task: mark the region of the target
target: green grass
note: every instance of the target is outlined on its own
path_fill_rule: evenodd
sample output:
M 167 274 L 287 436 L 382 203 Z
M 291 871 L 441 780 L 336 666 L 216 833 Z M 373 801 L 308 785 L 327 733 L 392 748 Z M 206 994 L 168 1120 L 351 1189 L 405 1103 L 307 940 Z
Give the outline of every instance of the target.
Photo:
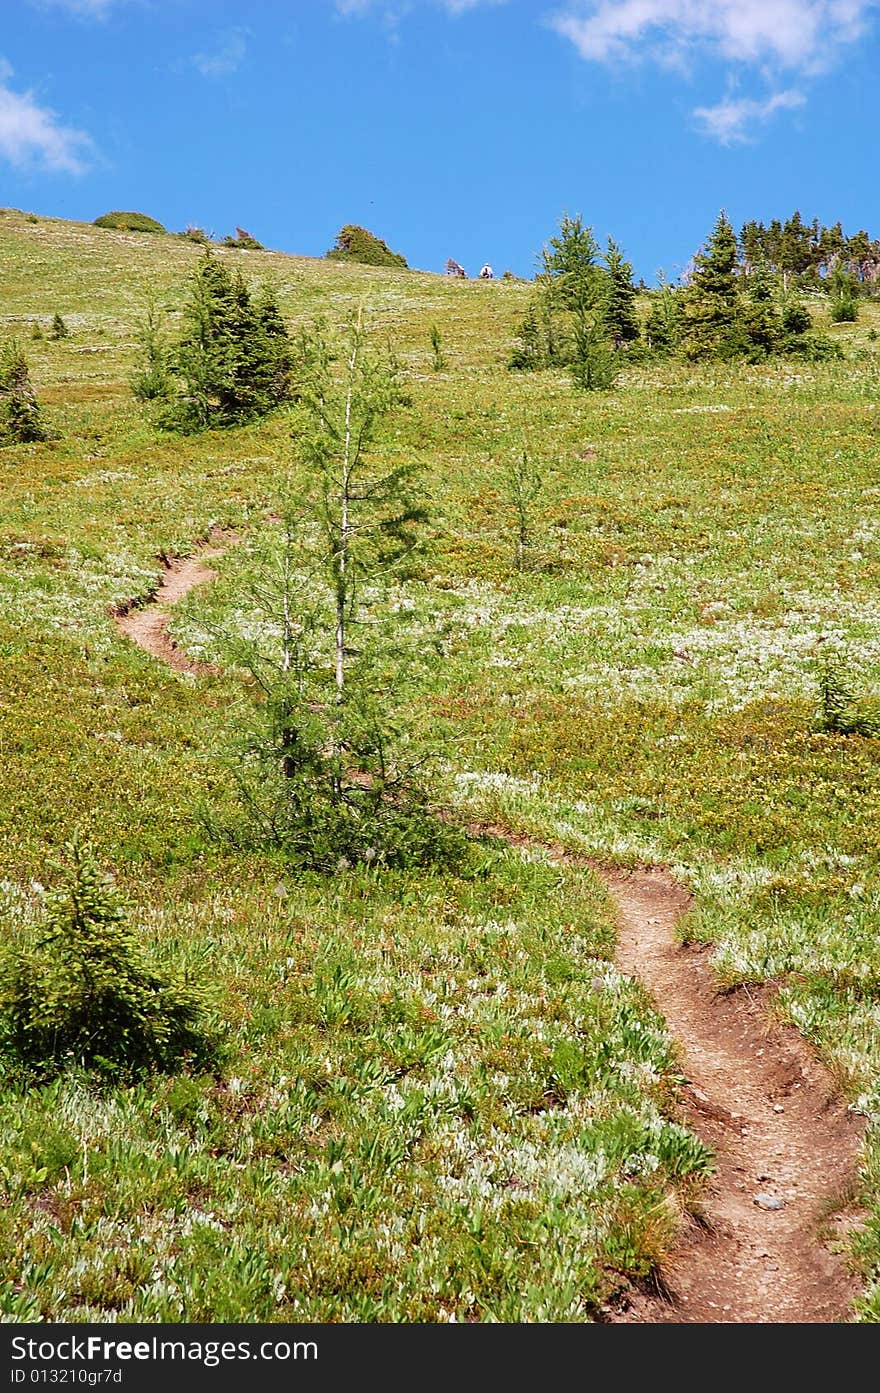
M 203 835 L 199 809 L 223 810 L 231 795 L 221 760 L 252 699 L 235 674 L 198 681 L 166 671 L 115 634 L 111 606 L 153 586 L 160 553 L 189 549 L 214 521 L 239 528 L 244 542 L 221 561 L 219 583 L 193 592 L 172 618 L 179 642 L 226 665 L 228 636 L 254 631 L 247 585 L 279 543 L 273 516 L 292 463 L 289 420 L 186 439 L 159 434 L 128 393 L 137 318 L 153 290 L 175 318 L 199 249 L 186 241 L 24 217 L 0 213 L 0 323 L 26 340 L 34 382 L 58 440 L 1 451 L 0 609 L 0 892 L 8 932 L 28 934 L 51 857 L 76 828 L 86 831 L 138 906 L 147 939 L 209 981 L 233 1059 L 223 1078 L 158 1078 L 103 1091 L 76 1074 L 25 1094 L 11 1079 L 1 1113 L 8 1318 L 188 1320 L 592 1320 L 625 1276 L 643 1277 L 664 1254 L 711 1161 L 675 1120 L 675 1053 L 645 998 L 613 970 L 609 905 L 590 876 L 488 848 L 479 875 L 365 875 L 293 882 L 271 858 L 225 855 Z M 721 982 L 775 982 L 777 1008 L 812 1040 L 872 1126 L 859 1195 L 869 1218 L 853 1252 L 868 1285 L 862 1318 L 877 1320 L 880 1210 L 876 1131 L 880 992 L 877 739 L 819 730 L 819 651 L 839 649 L 866 701 L 880 691 L 880 359 L 868 337 L 880 307 L 866 304 L 856 325 L 820 326 L 844 344 L 845 361 L 732 368 L 652 364 L 629 369 L 608 395 L 576 395 L 562 374 L 512 375 L 504 367 L 528 285 L 470 282 L 257 252 L 223 251 L 249 278 L 272 278 L 290 321 L 340 317 L 363 298 L 400 355 L 414 405 L 389 422 L 380 446 L 389 460 L 419 463 L 432 510 L 428 547 L 391 594 L 398 635 L 426 654 L 401 695 L 445 743 L 446 779 L 460 808 L 609 859 L 669 863 L 697 897 L 687 933 L 712 945 Z M 503 477 L 524 441 L 543 478 L 526 571 L 515 570 L 515 514 Z M 58 311 L 72 332 L 58 343 L 26 337 Z M 446 368 L 433 371 L 430 326 L 441 332 Z

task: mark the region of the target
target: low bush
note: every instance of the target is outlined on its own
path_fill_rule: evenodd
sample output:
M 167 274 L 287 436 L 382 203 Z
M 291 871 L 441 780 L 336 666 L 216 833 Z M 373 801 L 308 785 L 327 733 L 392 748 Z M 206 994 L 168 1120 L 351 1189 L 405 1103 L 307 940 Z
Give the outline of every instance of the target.
M 167 231 L 161 223 L 145 214 L 134 212 L 112 211 L 95 219 L 93 225 L 98 227 L 116 230 L 155 233 L 163 233 Z
M 355 225 L 346 225 L 338 232 L 335 244 L 326 254 L 328 259 L 355 261 L 367 265 L 407 269 L 408 265 L 406 260 L 401 254 L 393 252 L 384 241 L 362 227 Z
M 222 239 L 221 245 L 229 248 L 247 250 L 265 250 L 263 244 L 244 229 L 237 226 L 235 236 L 229 235 Z
M 830 318 L 833 323 L 847 323 L 856 322 L 858 315 L 858 303 L 852 295 L 842 294 L 832 298 L 830 302 Z

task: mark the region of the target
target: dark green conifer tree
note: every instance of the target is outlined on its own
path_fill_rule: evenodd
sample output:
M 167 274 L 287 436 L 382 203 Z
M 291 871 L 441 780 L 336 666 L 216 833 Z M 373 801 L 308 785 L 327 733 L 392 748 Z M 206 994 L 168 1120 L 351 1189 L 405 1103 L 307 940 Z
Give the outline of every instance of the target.
M 604 260 L 607 275 L 603 308 L 604 326 L 616 350 L 639 339 L 639 325 L 635 307 L 636 291 L 632 277 L 632 265 L 624 257 L 622 250 L 613 238 L 609 237 Z
M 760 260 L 753 268 L 749 281 L 747 294 L 741 298 L 738 308 L 737 319 L 742 332 L 742 349 L 744 356 L 756 361 L 773 353 L 779 348 L 783 335 L 781 314 L 773 296 L 774 282 L 770 269 L 765 260 Z
M 738 252 L 737 238 L 726 214 L 722 211 L 706 246 L 696 255 L 694 272 L 685 298 L 683 336 L 685 352 L 691 358 L 713 357 L 728 358 L 738 356 L 742 349 L 742 336 L 738 322 L 739 295 Z
M 583 320 L 593 315 L 602 296 L 603 286 L 602 270 L 598 263 L 599 247 L 591 227 L 584 225 L 581 214 L 574 217 L 564 214 L 561 220 L 558 236 L 552 237 L 542 251 L 539 279 L 558 307 L 570 312 L 578 319 Z
M 167 423 L 187 430 L 236 425 L 258 418 L 290 398 L 292 353 L 289 337 L 272 291 L 264 286 L 254 300 L 240 272 L 234 276 L 209 250 L 200 260 L 193 275 L 189 299 L 184 312 L 184 333 L 172 356 L 171 366 L 182 386 L 165 417 Z
M 14 338 L 0 349 L 0 445 L 37 442 L 49 439 L 49 433 L 43 421 L 38 401 L 30 379 L 28 363 L 20 343 Z
M 680 347 L 682 328 L 682 303 L 684 291 L 668 283 L 660 271 L 658 288 L 651 292 L 649 309 L 645 327 L 645 338 L 650 351 L 663 355 L 673 353 Z

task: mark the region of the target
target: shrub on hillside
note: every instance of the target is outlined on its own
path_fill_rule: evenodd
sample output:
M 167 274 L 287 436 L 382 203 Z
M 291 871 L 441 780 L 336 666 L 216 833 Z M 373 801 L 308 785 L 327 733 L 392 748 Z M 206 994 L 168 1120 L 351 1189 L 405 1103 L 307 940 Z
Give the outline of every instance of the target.
M 17 340 L 11 340 L 0 351 L 0 445 L 37 442 L 49 439 L 49 432 L 43 421 L 38 401 L 30 380 L 28 363 L 23 350 Z
M 95 219 L 93 225 L 99 227 L 125 231 L 159 233 L 167 231 L 161 223 L 145 214 L 134 212 L 113 211 Z
M 786 337 L 780 350 L 788 356 L 797 358 L 806 362 L 819 362 L 844 358 L 844 353 L 840 344 L 824 334 L 805 334 Z
M 833 297 L 830 301 L 830 318 L 833 323 L 849 323 L 856 322 L 858 315 L 858 302 L 852 295 L 842 294 Z
M 139 933 L 127 923 L 131 911 L 109 875 L 101 870 L 90 848 L 74 843 L 68 848 L 71 864 L 62 887 L 47 897 L 45 920 L 34 944 L 7 953 L 0 966 L 0 1046 L 7 1055 L 44 1077 L 54 1075 L 70 1064 L 106 1072 L 136 1073 L 152 1069 L 171 1070 L 188 1060 L 202 1069 L 218 1061 L 218 1045 L 207 1026 L 205 1002 L 201 991 L 175 970 L 152 962 L 141 946 Z
M 407 261 L 402 255 L 391 251 L 385 242 L 364 228 L 356 225 L 346 225 L 338 232 L 335 244 L 326 254 L 328 259 L 341 260 L 349 260 L 368 265 L 407 269 Z

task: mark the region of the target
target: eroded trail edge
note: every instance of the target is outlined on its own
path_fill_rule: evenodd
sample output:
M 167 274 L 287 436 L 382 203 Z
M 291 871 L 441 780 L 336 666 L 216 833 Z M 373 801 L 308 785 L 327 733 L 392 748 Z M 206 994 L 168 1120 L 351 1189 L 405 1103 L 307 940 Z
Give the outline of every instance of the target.
M 659 1294 L 636 1291 L 613 1319 L 623 1323 L 828 1323 L 848 1320 L 861 1287 L 843 1252 L 849 1223 L 845 1208 L 855 1185 L 865 1123 L 842 1100 L 830 1074 L 795 1029 L 775 1024 L 757 996 L 743 989 L 723 994 L 717 990 L 706 949 L 679 943 L 675 928 L 693 903 L 686 889 L 664 868 L 614 869 L 498 827 L 479 827 L 515 844 L 541 846 L 557 860 L 591 869 L 603 880 L 615 904 L 618 923 L 617 966 L 645 984 L 679 1045 L 686 1080 L 680 1099 L 683 1120 L 714 1150 L 717 1165 L 698 1218 L 689 1218 L 680 1243 L 660 1272 Z M 217 578 L 206 562 L 220 557 L 238 538 L 215 527 L 192 557 L 163 559 L 164 577 L 148 603 L 124 606 L 114 615 L 118 629 L 144 650 L 179 671 L 199 675 L 215 670 L 180 651 L 168 633 L 169 609 L 196 586 Z

